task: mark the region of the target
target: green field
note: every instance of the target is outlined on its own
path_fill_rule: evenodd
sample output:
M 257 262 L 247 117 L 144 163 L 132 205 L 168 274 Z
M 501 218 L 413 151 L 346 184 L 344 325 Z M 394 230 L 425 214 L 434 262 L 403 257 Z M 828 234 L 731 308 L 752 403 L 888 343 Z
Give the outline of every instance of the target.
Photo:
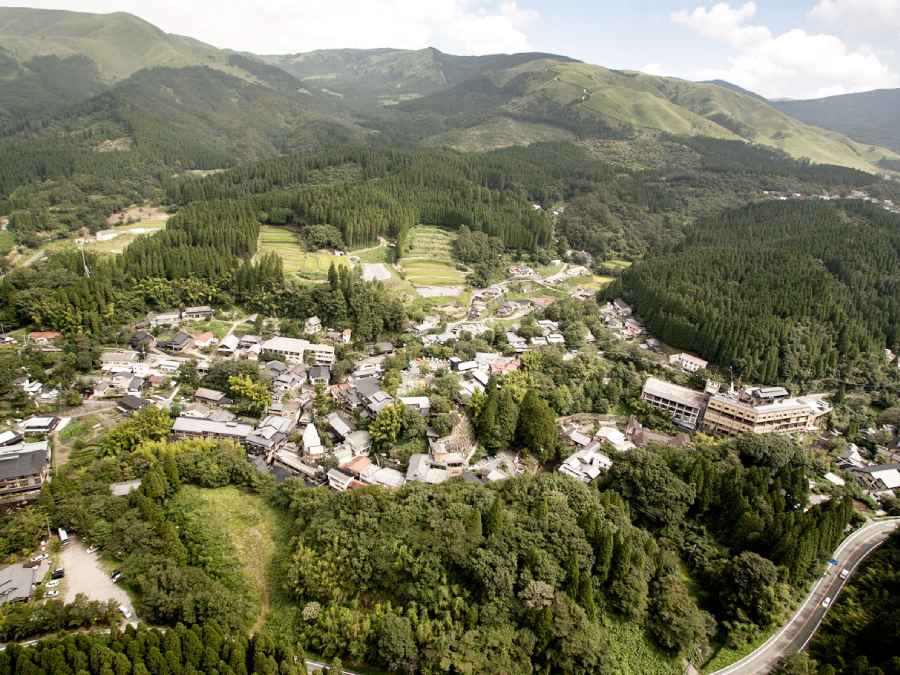
M 0 231 L 0 255 L 4 255 L 10 251 L 15 244 L 15 239 L 12 233 L 7 231 Z
M 631 267 L 632 263 L 628 261 L 620 260 L 606 260 L 601 265 L 607 269 L 613 271 L 622 271 Z
M 453 258 L 453 244 L 457 234 L 441 228 L 428 226 L 420 226 L 413 228 L 409 236 L 408 250 L 399 263 L 404 273 L 406 280 L 416 286 L 435 285 L 463 285 L 465 281 L 465 272 L 456 269 L 456 263 Z
M 331 264 L 342 265 L 348 265 L 348 259 L 343 256 L 335 256 L 330 253 L 323 251 L 310 252 L 305 249 L 297 233 L 293 230 L 285 227 L 263 226 L 261 230 L 258 249 L 258 255 L 273 252 L 277 254 L 283 259 L 284 271 L 288 274 L 296 274 L 306 279 L 317 281 L 325 280 Z
M 183 328 L 194 335 L 205 332 L 212 332 L 217 339 L 221 340 L 229 331 L 231 322 L 221 321 L 213 319 L 208 321 L 195 321 L 184 323 Z
M 178 499 L 190 504 L 199 504 L 204 517 L 210 518 L 226 534 L 228 547 L 236 558 L 245 580 L 259 604 L 259 613 L 251 632 L 255 632 L 267 624 L 278 630 L 282 629 L 289 620 L 291 610 L 289 601 L 276 581 L 282 577 L 276 574 L 274 567 L 290 560 L 287 552 L 290 545 L 286 519 L 267 503 L 262 496 L 244 491 L 232 486 L 214 489 L 208 489 L 191 486 L 182 486 Z
M 105 241 L 92 240 L 85 245 L 86 249 L 97 253 L 121 254 L 126 247 L 142 235 L 149 235 L 166 228 L 166 221 L 157 220 L 110 228 L 119 233 L 116 238 Z

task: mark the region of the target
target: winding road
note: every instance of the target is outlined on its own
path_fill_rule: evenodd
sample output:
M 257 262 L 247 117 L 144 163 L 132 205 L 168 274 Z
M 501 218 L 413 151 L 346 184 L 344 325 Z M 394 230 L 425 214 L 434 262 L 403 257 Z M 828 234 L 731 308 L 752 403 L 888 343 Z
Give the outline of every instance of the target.
M 818 580 L 791 619 L 760 647 L 744 658 L 725 668 L 716 671 L 713 675 L 755 675 L 768 672 L 780 659 L 803 650 L 821 624 L 829 608 L 836 600 L 843 587 L 856 571 L 862 560 L 888 538 L 891 533 L 900 526 L 900 518 L 888 518 L 874 521 L 855 531 L 843 541 L 833 555 L 838 565 L 831 566 L 828 572 Z M 846 579 L 841 579 L 840 572 L 846 568 L 850 573 Z M 822 606 L 825 598 L 830 598 L 829 607 Z

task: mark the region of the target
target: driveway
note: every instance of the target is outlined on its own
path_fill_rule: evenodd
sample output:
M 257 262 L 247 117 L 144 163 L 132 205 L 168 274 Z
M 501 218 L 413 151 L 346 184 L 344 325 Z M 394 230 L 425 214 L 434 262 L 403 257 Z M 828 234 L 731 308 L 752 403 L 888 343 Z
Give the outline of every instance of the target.
M 88 599 L 102 602 L 113 600 L 119 605 L 123 605 L 131 611 L 133 622 L 135 619 L 133 603 L 123 588 L 112 582 L 111 578 L 102 567 L 97 553 L 89 554 L 81 542 L 73 538 L 68 545 L 60 551 L 61 566 L 65 569 L 64 588 L 65 603 L 72 603 L 78 593 L 84 594 Z

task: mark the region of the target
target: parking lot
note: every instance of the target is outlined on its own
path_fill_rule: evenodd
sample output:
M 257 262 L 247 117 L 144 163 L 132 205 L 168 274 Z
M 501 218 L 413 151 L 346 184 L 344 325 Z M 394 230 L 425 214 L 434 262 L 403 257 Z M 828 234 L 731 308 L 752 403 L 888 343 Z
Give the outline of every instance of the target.
M 132 621 L 135 621 L 133 605 L 125 590 L 113 582 L 108 574 L 102 567 L 97 553 L 88 553 L 85 547 L 73 537 L 69 544 L 61 550 L 60 555 L 61 565 L 65 570 L 64 588 L 65 592 L 64 596 L 67 603 L 73 602 L 77 594 L 82 593 L 91 600 L 102 601 L 114 600 L 119 605 L 124 605 L 132 614 Z

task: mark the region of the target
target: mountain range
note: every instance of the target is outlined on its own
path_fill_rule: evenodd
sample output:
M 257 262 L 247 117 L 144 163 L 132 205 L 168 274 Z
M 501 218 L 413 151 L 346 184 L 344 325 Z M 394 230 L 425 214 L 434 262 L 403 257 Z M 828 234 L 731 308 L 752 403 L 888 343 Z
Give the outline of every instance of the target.
M 797 158 L 878 172 L 900 161 L 900 143 L 889 132 L 890 120 L 847 126 L 834 121 L 841 116 L 833 102 L 773 102 L 724 82 L 698 83 L 600 67 L 558 55 L 538 53 L 458 57 L 432 49 L 323 50 L 279 56 L 262 56 L 219 49 L 188 37 L 167 34 L 146 21 L 125 13 L 102 15 L 60 11 L 0 8 L 0 129 L 6 136 L 92 129 L 92 140 L 114 141 L 124 134 L 129 141 L 115 147 L 126 148 L 142 143 L 141 130 L 171 127 L 176 137 L 210 149 L 218 156 L 258 157 L 307 144 L 349 138 L 483 150 L 542 141 L 592 137 L 617 140 L 666 136 L 699 136 L 746 141 L 777 148 Z

